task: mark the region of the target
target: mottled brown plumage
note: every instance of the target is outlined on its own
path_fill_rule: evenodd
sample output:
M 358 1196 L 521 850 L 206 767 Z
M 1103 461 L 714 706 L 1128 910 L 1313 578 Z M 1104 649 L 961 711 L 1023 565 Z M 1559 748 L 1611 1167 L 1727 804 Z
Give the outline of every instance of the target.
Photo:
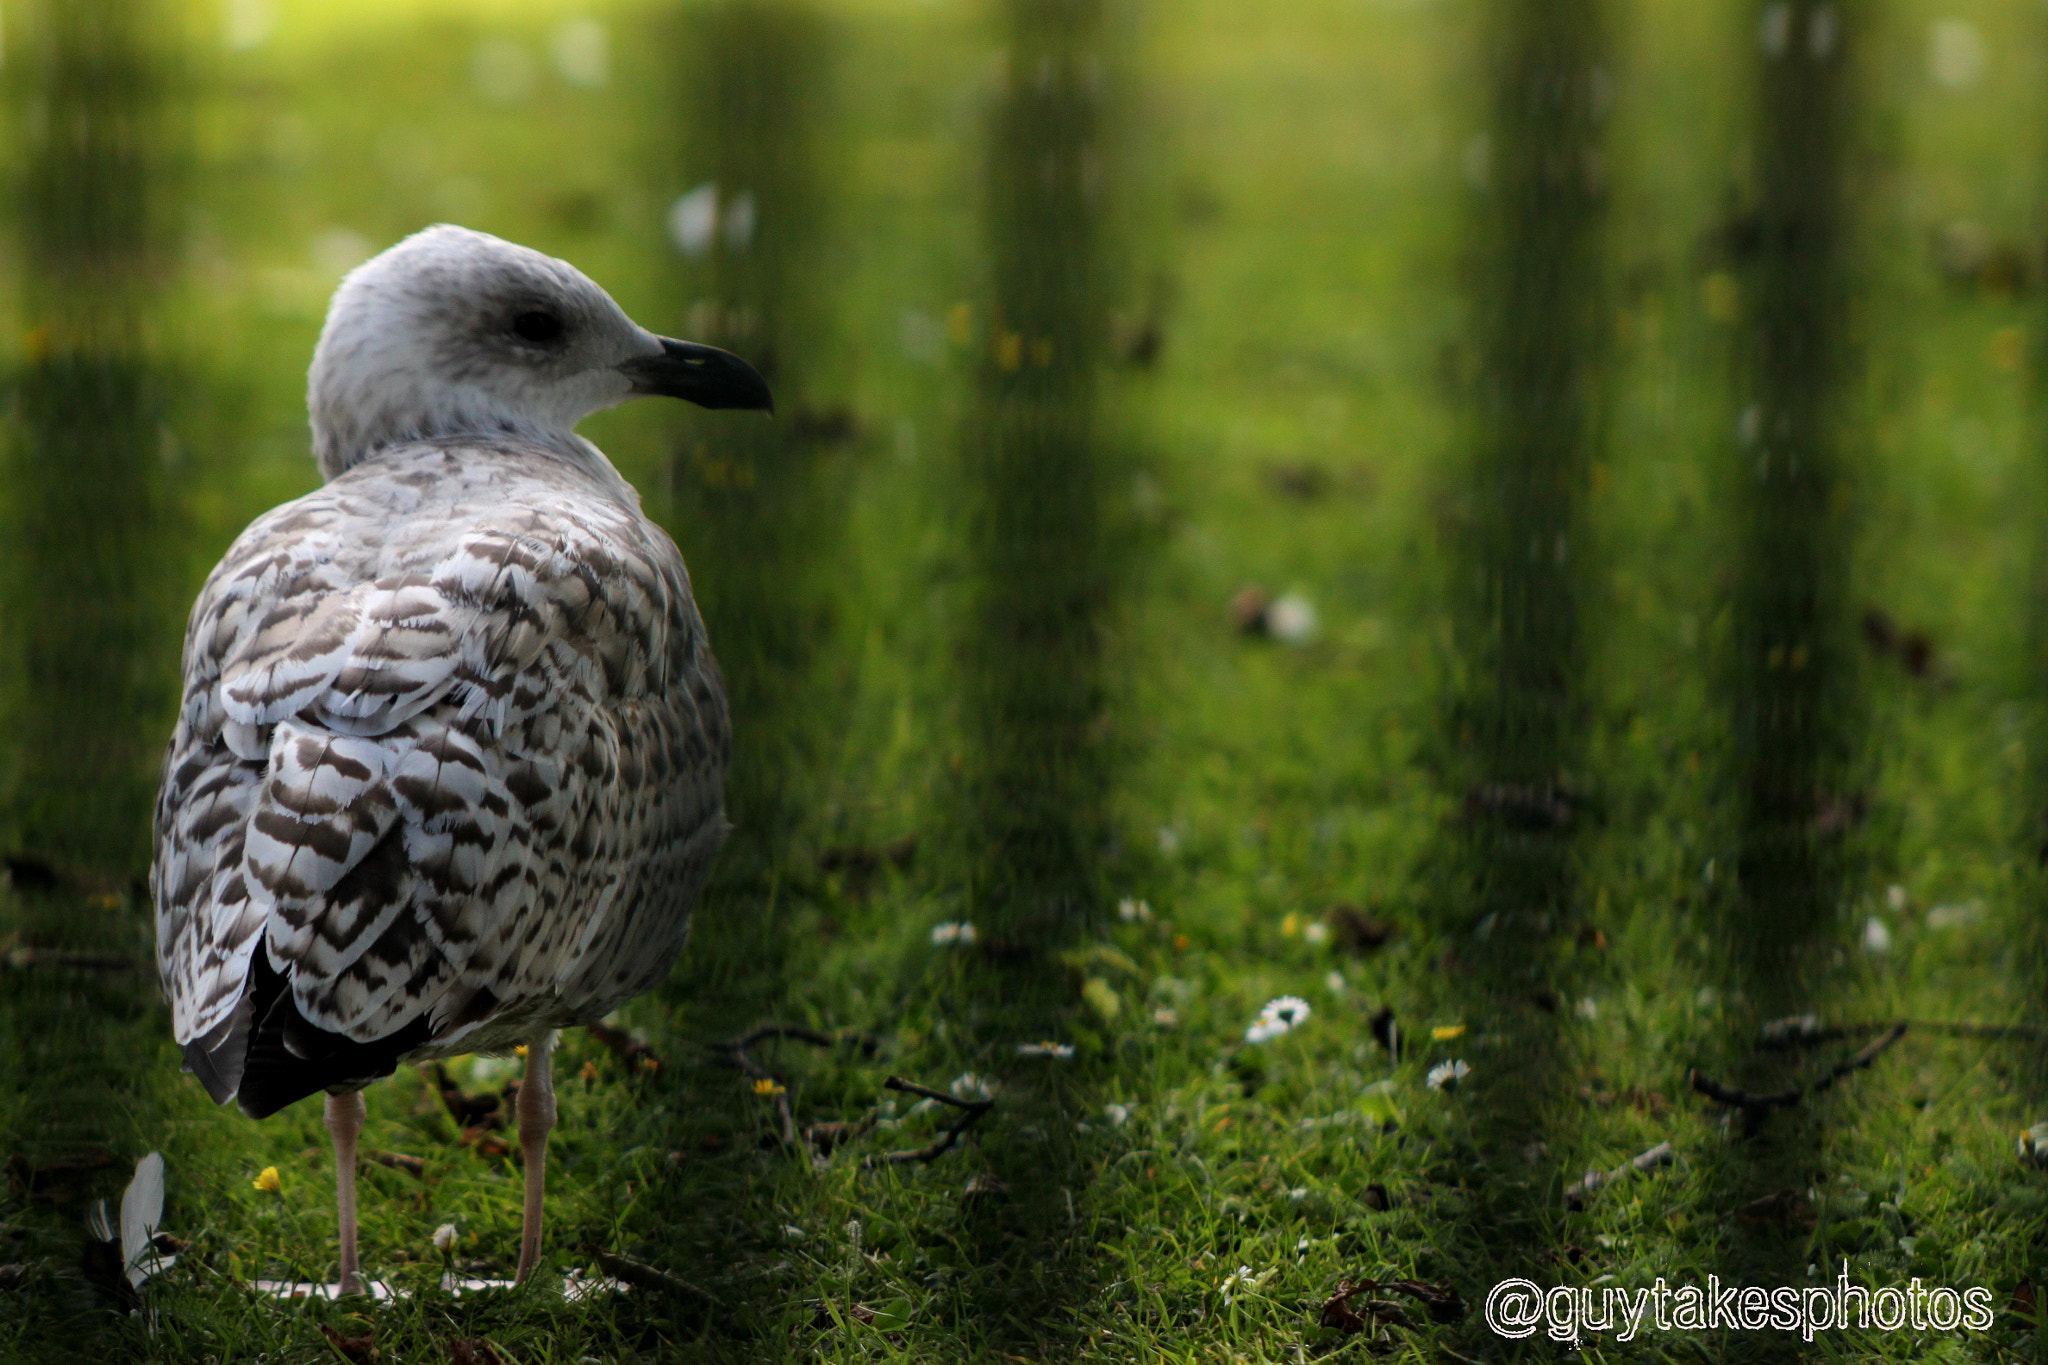
M 555 1029 L 593 1021 L 660 981 L 680 950 L 725 824 L 720 803 L 730 735 L 720 682 L 678 549 L 600 453 L 568 428 L 586 412 L 639 392 L 675 393 L 715 406 L 766 406 L 766 387 L 733 357 L 646 334 L 572 267 L 483 235 L 442 227 L 407 240 L 345 281 L 317 352 L 310 395 L 325 486 L 254 521 L 211 574 L 191 614 L 184 660 L 184 702 L 163 770 L 153 872 L 159 968 L 187 1062 L 215 1096 L 259 1117 L 319 1089 L 344 1096 L 405 1061 L 530 1044 L 542 1055 L 539 1134 L 553 1118 L 544 1062 Z M 352 1152 L 358 1102 L 329 1109 L 338 1146 Z M 344 1243 L 352 1243 L 352 1194 L 344 1188 Z M 538 1184 L 528 1189 L 536 1247 Z
M 236 1090 L 234 1049 L 259 1022 L 237 1013 L 256 953 L 288 981 L 291 1011 L 313 1029 L 370 1045 L 426 1021 L 414 1058 L 514 1046 L 539 1030 L 589 1022 L 656 983 L 676 955 L 722 828 L 719 797 L 729 743 L 723 699 L 680 555 L 667 536 L 579 463 L 529 441 L 444 438 L 390 449 L 250 526 L 211 576 L 192 614 L 183 707 L 159 800 L 159 937 L 179 1041 L 203 1048 L 223 1100 Z M 369 1076 L 325 1075 L 307 1067 L 298 1094 Z M 266 1085 L 261 1113 L 296 1098 Z

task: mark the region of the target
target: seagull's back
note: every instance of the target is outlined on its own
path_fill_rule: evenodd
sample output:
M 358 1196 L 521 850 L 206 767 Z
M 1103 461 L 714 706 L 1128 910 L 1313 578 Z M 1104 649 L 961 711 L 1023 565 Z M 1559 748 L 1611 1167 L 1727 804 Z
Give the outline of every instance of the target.
M 730 736 L 722 689 L 678 550 L 593 448 L 512 434 L 448 436 L 388 446 L 249 526 L 209 578 L 191 614 L 183 666 L 184 703 L 166 761 L 156 820 L 155 892 L 160 969 L 187 1061 L 213 1094 L 259 1116 L 310 1093 L 387 1075 L 400 1060 L 513 1045 L 542 1029 L 590 1022 L 661 980 L 686 939 L 691 908 L 726 828 L 720 804 Z

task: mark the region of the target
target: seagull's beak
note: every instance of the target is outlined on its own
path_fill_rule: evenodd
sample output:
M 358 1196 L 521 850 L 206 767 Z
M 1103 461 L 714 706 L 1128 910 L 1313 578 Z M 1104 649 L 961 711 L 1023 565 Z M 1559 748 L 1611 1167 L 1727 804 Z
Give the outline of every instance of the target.
M 708 409 L 741 409 L 773 412 L 773 399 L 765 380 L 753 367 L 735 355 L 719 348 L 661 337 L 662 352 L 636 357 L 617 366 L 631 381 L 634 395 L 658 395 L 679 398 Z

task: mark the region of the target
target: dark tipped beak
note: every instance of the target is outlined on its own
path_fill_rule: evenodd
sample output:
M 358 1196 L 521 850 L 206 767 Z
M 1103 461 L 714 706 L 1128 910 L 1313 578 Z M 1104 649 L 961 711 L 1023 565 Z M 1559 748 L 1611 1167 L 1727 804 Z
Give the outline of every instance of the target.
M 765 380 L 752 366 L 734 354 L 718 348 L 661 337 L 662 353 L 634 358 L 617 367 L 632 380 L 634 394 L 667 396 L 682 399 L 708 409 L 737 409 L 773 412 L 773 399 Z

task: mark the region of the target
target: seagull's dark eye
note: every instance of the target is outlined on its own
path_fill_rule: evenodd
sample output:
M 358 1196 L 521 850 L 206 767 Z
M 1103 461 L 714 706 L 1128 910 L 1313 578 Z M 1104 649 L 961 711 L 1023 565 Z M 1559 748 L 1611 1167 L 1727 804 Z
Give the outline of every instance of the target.
M 537 310 L 522 313 L 515 318 L 512 324 L 512 331 L 523 340 L 532 343 L 544 343 L 558 339 L 564 330 L 562 319 L 551 313 Z

